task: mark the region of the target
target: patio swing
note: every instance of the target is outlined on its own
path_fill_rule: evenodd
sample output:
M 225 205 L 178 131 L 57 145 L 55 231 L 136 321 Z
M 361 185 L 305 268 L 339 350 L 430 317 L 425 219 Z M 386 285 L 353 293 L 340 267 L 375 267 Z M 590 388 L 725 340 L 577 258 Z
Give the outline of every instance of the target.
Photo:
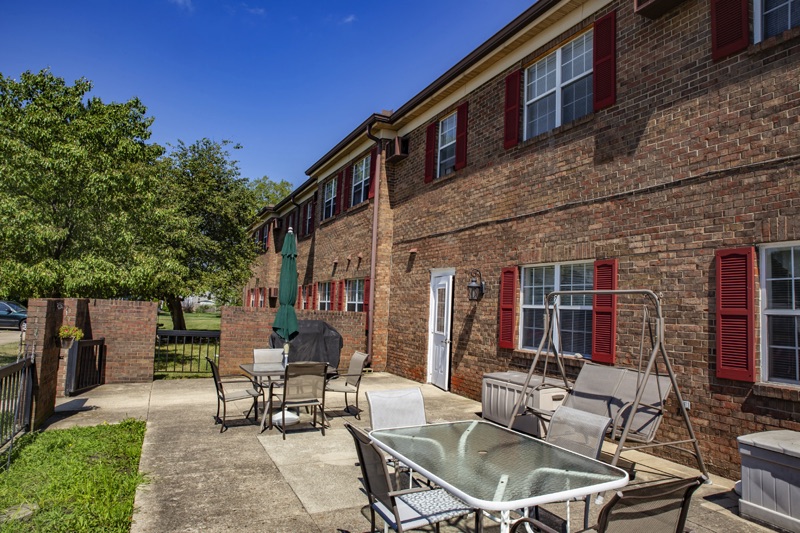
M 552 354 L 567 393 L 564 406 L 611 418 L 611 423 L 607 435 L 612 441 L 617 441 L 617 449 L 609 464 L 616 466 L 623 451 L 665 446 L 694 456 L 700 471 L 708 478 L 708 473 L 664 343 L 665 323 L 659 296 L 649 290 L 635 289 L 631 290 L 606 290 L 554 291 L 545 298 L 544 332 L 507 426 L 510 430 L 517 416 L 532 414 L 539 417 L 541 426 L 552 415 L 552 411 L 545 411 L 531 407 L 520 407 L 534 405 L 529 400 L 536 390 L 556 386 L 546 382 L 547 369 Z M 558 341 L 559 337 L 558 308 L 562 296 L 630 295 L 643 298 L 641 335 L 637 370 L 588 362 L 584 364 L 575 382 L 571 385 L 566 376 L 561 350 Z M 674 392 L 688 435 L 685 440 L 657 441 L 655 435 L 664 414 L 665 403 L 670 391 Z M 532 383 L 538 362 L 544 357 L 540 384 Z M 645 362 L 645 340 L 649 340 L 650 350 Z M 659 372 L 657 361 L 661 362 L 667 373 Z

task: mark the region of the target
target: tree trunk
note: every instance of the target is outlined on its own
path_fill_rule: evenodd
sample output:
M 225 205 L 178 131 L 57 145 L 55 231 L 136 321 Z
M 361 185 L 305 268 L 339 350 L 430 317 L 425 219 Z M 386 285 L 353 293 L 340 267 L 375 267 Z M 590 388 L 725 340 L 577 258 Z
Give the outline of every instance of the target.
M 181 298 L 174 296 L 169 296 L 167 299 L 167 303 L 173 324 L 173 330 L 187 330 L 183 310 L 181 303 Z

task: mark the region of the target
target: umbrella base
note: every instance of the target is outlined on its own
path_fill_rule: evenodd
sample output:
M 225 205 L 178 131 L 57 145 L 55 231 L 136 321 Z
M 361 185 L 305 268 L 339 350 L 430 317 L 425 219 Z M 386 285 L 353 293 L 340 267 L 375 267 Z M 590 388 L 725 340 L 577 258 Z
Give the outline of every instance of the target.
M 292 410 L 287 409 L 285 413 L 286 426 L 290 426 L 299 423 L 300 419 L 300 415 Z M 283 422 L 283 416 L 281 412 L 278 412 L 273 415 L 272 420 L 273 425 L 282 426 Z

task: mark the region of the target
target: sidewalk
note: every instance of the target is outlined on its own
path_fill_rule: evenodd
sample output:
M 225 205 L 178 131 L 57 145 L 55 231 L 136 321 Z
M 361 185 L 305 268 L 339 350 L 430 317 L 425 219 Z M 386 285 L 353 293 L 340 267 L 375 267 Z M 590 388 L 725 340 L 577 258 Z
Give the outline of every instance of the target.
M 277 430 L 264 432 L 240 415 L 248 409 L 248 401 L 229 407 L 229 429 L 221 434 L 213 419 L 217 407 L 214 387 L 211 379 L 162 380 L 151 383 L 101 386 L 81 396 L 61 399 L 47 429 L 115 422 L 130 416 L 148 421 L 139 470 L 147 474 L 149 482 L 138 489 L 132 533 L 253 531 L 274 532 L 365 532 L 369 530 L 369 512 L 358 479 L 360 475 L 352 439 L 342 425 L 346 420 L 360 427 L 370 426 L 364 391 L 420 386 L 420 384 L 382 372 L 364 375 L 360 397 L 361 421 L 343 412 L 343 394 L 332 394 L 327 400 L 331 426 L 324 437 L 308 425 L 291 427 L 285 442 Z M 713 484 L 701 487 L 694 496 L 687 526 L 699 533 L 767 532 L 771 530 L 739 518 L 737 498 L 732 491 L 733 481 L 712 476 Z M 430 385 L 422 385 L 429 422 L 477 419 L 481 403 L 442 391 Z M 697 471 L 646 454 L 625 454 L 639 464 L 636 481 L 663 473 L 685 477 L 697 475 Z M 441 531 L 472 531 L 472 520 L 463 520 L 455 528 L 443 527 Z M 575 503 L 572 512 L 576 531 L 582 515 L 582 503 Z M 500 531 L 491 521 L 484 519 L 485 531 Z M 549 507 L 563 516 L 563 504 Z M 594 514 L 600 507 L 592 505 Z

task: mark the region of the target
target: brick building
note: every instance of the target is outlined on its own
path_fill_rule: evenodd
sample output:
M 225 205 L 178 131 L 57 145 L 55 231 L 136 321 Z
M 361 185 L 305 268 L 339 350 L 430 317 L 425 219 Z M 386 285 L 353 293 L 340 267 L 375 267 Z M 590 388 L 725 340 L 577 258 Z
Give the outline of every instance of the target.
M 665 340 L 710 470 L 736 479 L 740 467 L 735 436 L 774 428 L 800 429 L 800 179 L 800 6 L 793 0 L 770 2 L 763 0 L 541 0 L 394 112 L 372 115 L 308 170 L 309 180 L 276 206 L 264 210 L 253 228 L 255 238 L 270 241 L 245 292 L 245 306 L 271 305 L 256 295 L 277 286 L 279 240 L 288 225 L 300 228 L 298 268 L 304 304 L 314 309 L 365 312 L 373 319 L 365 331 L 374 366 L 478 399 L 484 372 L 528 368 L 541 335 L 543 295 L 553 290 L 592 288 L 649 289 L 662 294 L 667 322 Z M 591 300 L 575 299 L 562 305 L 560 344 L 574 375 L 586 358 L 626 366 L 635 365 L 641 323 L 636 305 L 620 302 L 615 323 L 598 321 Z M 486 292 L 478 302 L 468 300 L 466 286 L 473 278 L 485 281 Z M 675 433 L 679 425 L 677 417 L 667 416 L 661 431 Z

